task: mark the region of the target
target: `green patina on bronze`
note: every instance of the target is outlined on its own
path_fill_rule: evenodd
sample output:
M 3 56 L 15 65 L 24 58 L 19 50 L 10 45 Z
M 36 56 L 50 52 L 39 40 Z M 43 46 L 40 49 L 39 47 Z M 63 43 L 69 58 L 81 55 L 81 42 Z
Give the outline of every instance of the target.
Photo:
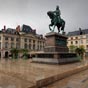
M 66 40 L 62 39 L 56 39 L 56 44 L 60 46 L 66 46 L 67 42 Z
M 59 33 L 61 29 L 63 33 L 64 32 L 65 22 L 61 17 L 61 13 L 59 7 L 60 6 L 56 6 L 56 10 L 54 11 L 48 11 L 47 14 L 50 18 L 51 20 L 51 24 L 49 24 L 49 27 L 50 31 L 54 32 L 55 26 L 57 26 L 58 32 Z M 52 27 L 54 28 L 51 28 Z

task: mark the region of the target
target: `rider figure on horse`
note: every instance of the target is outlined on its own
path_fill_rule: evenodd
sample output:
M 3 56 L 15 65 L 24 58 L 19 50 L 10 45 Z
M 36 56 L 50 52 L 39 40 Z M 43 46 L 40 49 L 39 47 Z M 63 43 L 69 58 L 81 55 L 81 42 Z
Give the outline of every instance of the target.
M 56 10 L 54 11 L 48 11 L 47 14 L 50 18 L 51 20 L 51 24 L 49 24 L 49 28 L 53 33 L 56 25 L 57 28 L 58 30 L 58 34 L 59 33 L 61 29 L 63 34 L 64 32 L 65 22 L 61 17 L 61 13 L 59 7 L 60 6 L 56 6 Z M 51 28 L 52 27 L 54 28 Z
M 59 7 L 60 6 L 56 6 L 56 10 L 52 12 L 55 14 L 56 18 L 53 20 L 57 21 L 55 20 L 59 21 L 60 24 L 61 18 L 60 16 L 61 14 Z

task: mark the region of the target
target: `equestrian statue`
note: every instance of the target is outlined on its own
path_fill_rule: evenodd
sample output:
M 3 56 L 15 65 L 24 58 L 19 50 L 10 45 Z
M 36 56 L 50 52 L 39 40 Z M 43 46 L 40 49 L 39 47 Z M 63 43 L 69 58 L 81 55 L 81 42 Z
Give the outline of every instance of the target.
M 54 32 L 55 28 L 55 25 L 57 27 L 58 31 L 59 34 L 60 30 L 62 30 L 62 34 L 63 32 L 64 34 L 65 22 L 61 17 L 61 15 L 60 17 L 61 13 L 59 7 L 60 6 L 56 6 L 56 10 L 54 11 L 48 11 L 47 14 L 51 20 L 51 24 L 49 24 L 49 27 L 50 31 Z M 52 28 L 51 29 L 51 27 L 52 27 Z

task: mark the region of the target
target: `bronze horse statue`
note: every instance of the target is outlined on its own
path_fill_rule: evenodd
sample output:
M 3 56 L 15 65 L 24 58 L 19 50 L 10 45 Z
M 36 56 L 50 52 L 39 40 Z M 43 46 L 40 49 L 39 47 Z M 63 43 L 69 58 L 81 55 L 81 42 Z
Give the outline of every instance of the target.
M 65 21 L 62 19 L 57 17 L 53 12 L 54 11 L 48 11 L 47 14 L 50 18 L 51 20 L 51 24 L 49 24 L 49 29 L 53 32 L 55 28 L 55 26 L 57 26 L 58 32 L 59 33 L 61 29 L 64 33 Z M 51 29 L 51 26 L 53 26 L 53 29 Z

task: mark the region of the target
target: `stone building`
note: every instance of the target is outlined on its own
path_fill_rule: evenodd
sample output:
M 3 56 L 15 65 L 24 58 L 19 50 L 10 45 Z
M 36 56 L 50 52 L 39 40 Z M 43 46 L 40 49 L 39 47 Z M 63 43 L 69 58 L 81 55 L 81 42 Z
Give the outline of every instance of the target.
M 15 28 L 17 29 L 8 28 L 6 29 L 5 25 L 4 27 L 0 32 L 0 49 L 1 53 L 0 51 L 0 57 L 8 57 L 10 53 L 10 51 L 12 48 L 23 49 L 28 49 L 29 52 L 43 51 L 45 43 L 45 38 L 44 40 L 43 35 L 40 35 L 36 33 L 36 30 L 33 30 L 30 26 L 26 25 L 23 25 L 21 28 L 19 25 Z
M 68 35 L 68 42 L 67 46 L 70 47 L 72 45 L 77 46 L 75 47 L 83 46 L 85 49 L 87 53 L 88 51 L 88 29 L 83 29 L 79 28 L 79 30 L 70 32 L 66 35 Z M 69 49 L 70 49 L 70 48 L 69 47 Z

